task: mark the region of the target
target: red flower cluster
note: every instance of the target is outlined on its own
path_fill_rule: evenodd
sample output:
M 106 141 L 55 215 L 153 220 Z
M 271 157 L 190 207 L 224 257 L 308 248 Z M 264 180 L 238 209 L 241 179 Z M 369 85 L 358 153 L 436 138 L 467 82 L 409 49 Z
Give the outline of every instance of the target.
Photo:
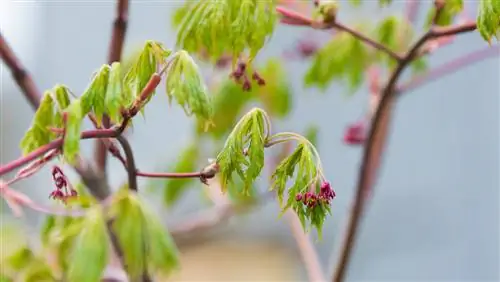
M 298 193 L 296 196 L 296 201 L 300 201 L 309 208 L 313 208 L 320 204 L 323 204 L 330 205 L 331 201 L 336 195 L 329 182 L 323 182 L 321 185 L 319 194 L 311 192 L 307 192 L 304 194 Z
M 246 63 L 242 62 L 240 62 L 230 76 L 238 83 L 242 83 L 242 86 L 244 91 L 250 91 L 251 89 L 251 82 L 246 73 Z M 265 81 L 255 70 L 252 76 L 252 79 L 256 81 L 258 85 L 262 86 L 265 85 Z
M 52 191 L 49 196 L 49 198 L 61 200 L 65 204 L 67 200 L 69 198 L 75 197 L 78 195 L 77 191 L 73 189 L 73 188 L 62 171 L 58 166 L 54 166 L 52 172 L 53 179 L 55 183 L 56 187 L 56 190 Z

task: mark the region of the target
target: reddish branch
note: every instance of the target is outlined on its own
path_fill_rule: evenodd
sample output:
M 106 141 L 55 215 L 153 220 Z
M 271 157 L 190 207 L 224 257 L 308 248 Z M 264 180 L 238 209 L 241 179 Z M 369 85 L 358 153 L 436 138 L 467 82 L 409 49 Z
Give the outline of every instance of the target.
M 112 64 L 114 62 L 120 62 L 127 28 L 128 16 L 128 12 L 129 0 L 118 0 L 116 7 L 116 16 L 113 25 L 112 35 L 109 48 L 108 60 L 108 64 Z M 104 140 L 97 140 L 96 144 L 95 153 L 95 160 L 98 170 L 106 171 L 107 155 L 108 147 Z M 108 116 L 104 114 L 103 121 L 103 125 L 106 129 L 110 127 L 110 121 Z
M 370 38 L 363 34 L 340 23 L 336 21 L 326 23 L 322 22 L 317 22 L 312 19 L 294 11 L 287 9 L 283 7 L 277 7 L 275 10 L 283 16 L 281 22 L 289 25 L 308 26 L 317 29 L 335 29 L 346 32 L 350 34 L 361 41 L 374 48 L 386 53 L 397 61 L 401 61 L 402 57 L 384 45 Z
M 0 32 L 0 54 L 1 58 L 5 63 L 10 70 L 13 77 L 17 84 L 21 89 L 27 99 L 35 111 L 38 107 L 41 97 L 41 95 L 34 82 L 27 71 L 18 59 L 13 51 L 8 44 L 6 40 Z
M 399 63 L 383 90 L 379 106 L 372 120 L 370 130 L 363 154 L 362 163 L 360 168 L 354 204 L 348 222 L 347 230 L 341 250 L 340 256 L 333 279 L 334 282 L 340 282 L 344 280 L 347 270 L 358 229 L 361 217 L 363 214 L 365 207 L 366 194 L 375 183 L 376 174 L 380 165 L 382 156 L 389 127 L 389 122 L 395 100 L 396 94 L 395 87 L 398 80 L 407 66 L 413 61 L 418 54 L 421 47 L 429 40 L 445 36 L 459 34 L 477 29 L 475 23 L 468 23 L 468 24 L 439 28 L 433 28 L 422 36 L 407 53 Z

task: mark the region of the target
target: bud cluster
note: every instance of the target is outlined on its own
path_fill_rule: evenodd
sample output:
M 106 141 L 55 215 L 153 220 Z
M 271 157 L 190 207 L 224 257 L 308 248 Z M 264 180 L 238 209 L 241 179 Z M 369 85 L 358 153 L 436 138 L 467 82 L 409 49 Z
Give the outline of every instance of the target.
M 64 203 L 66 203 L 67 199 L 75 197 L 78 195 L 77 191 L 72 187 L 67 178 L 62 171 L 58 166 L 54 166 L 52 170 L 52 174 L 56 189 L 50 193 L 49 198 L 61 200 Z
M 250 91 L 251 89 L 251 83 L 250 79 L 249 79 L 246 71 L 247 67 L 246 63 L 240 61 L 237 65 L 236 69 L 232 72 L 230 76 L 234 79 L 235 82 L 243 84 L 242 85 L 242 87 L 244 91 Z M 265 81 L 255 70 L 252 75 L 252 79 L 257 82 L 257 84 L 261 86 L 265 85 Z
M 312 209 L 321 204 L 330 205 L 331 201 L 335 198 L 336 195 L 329 182 L 322 182 L 319 193 L 307 192 L 303 194 L 299 192 L 296 196 L 296 201 L 301 202 L 306 206 L 311 209 Z

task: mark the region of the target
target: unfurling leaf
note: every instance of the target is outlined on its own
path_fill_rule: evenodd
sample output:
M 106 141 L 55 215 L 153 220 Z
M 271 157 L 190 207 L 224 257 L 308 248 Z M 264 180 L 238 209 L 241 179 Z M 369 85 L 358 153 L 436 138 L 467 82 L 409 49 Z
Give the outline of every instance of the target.
M 27 154 L 33 151 L 39 147 L 44 145 L 50 142 L 54 137 L 55 139 L 55 134 L 50 131 L 49 128 L 54 125 L 54 101 L 52 97 L 50 92 L 45 92 L 40 103 L 40 105 L 36 112 L 31 126 L 25 134 L 23 138 L 20 143 L 20 146 L 23 152 L 23 154 Z
M 265 128 L 269 123 L 266 112 L 258 108 L 254 108 L 245 115 L 240 120 L 228 137 L 223 149 L 218 155 L 216 161 L 220 168 L 222 191 L 226 191 L 227 185 L 232 179 L 233 173 L 237 173 L 243 181 L 245 185 L 243 191 L 244 194 L 248 194 L 251 185 L 259 175 L 264 165 L 264 145 L 266 141 L 266 133 L 269 134 L 270 128 Z
M 186 179 L 171 179 L 165 180 L 164 185 L 164 201 L 167 206 L 172 206 L 186 192 L 189 185 L 193 183 L 193 178 L 188 178 Z M 196 170 L 196 163 L 198 159 L 199 153 L 198 147 L 194 143 L 183 150 L 179 157 L 178 156 L 179 161 L 177 163 L 170 171 L 177 172 L 187 172 Z
M 67 118 L 64 138 L 63 151 L 65 158 L 70 164 L 74 163 L 79 152 L 80 145 L 81 125 L 84 116 L 82 112 L 80 100 L 73 100 L 64 113 L 67 113 Z
M 342 32 L 334 36 L 332 40 L 316 53 L 311 66 L 307 72 L 305 78 L 305 86 L 316 86 L 323 90 L 327 88 L 333 80 L 346 82 L 350 87 L 350 91 L 353 92 L 358 89 L 362 82 L 364 71 L 371 63 L 371 58 L 364 44 L 349 34 Z
M 478 11 L 477 22 L 477 27 L 482 37 L 487 41 L 491 43 L 491 38 L 495 36 L 498 42 L 500 35 L 500 1 L 496 0 L 480 0 Z
M 110 65 L 103 65 L 95 75 L 94 75 L 90 84 L 81 96 L 80 100 L 82 110 L 82 114 L 86 114 L 93 111 L 99 123 L 102 119 L 103 114 L 106 112 L 105 103 L 105 97 L 107 90 L 110 71 Z
M 106 112 L 109 116 L 111 121 L 115 123 L 119 123 L 121 118 L 121 111 L 122 107 L 125 107 L 124 102 L 125 98 L 123 94 L 124 93 L 124 89 L 122 81 L 121 68 L 121 64 L 118 62 L 114 62 L 111 66 L 107 88 L 104 100 L 104 105 Z
M 211 100 L 207 93 L 207 89 L 203 82 L 197 65 L 196 64 L 186 51 L 182 50 L 174 54 L 167 71 L 166 89 L 170 104 L 174 98 L 179 105 L 180 105 L 188 116 L 195 115 L 206 126 L 210 126 L 212 123 L 211 119 L 213 115 Z
M 176 13 L 175 21 L 180 23 L 177 38 L 177 46 L 190 52 L 197 53 L 201 51 L 206 51 L 211 59 L 215 61 L 226 53 L 231 53 L 236 60 L 240 54 L 248 50 L 250 61 L 254 58 L 263 46 L 266 40 L 272 35 L 276 18 L 275 6 L 276 0 L 261 1 L 253 0 L 227 0 L 205 1 L 201 0 L 193 4 L 189 2 L 180 8 L 180 12 Z
M 177 250 L 175 246 L 172 242 L 169 234 L 165 232 L 160 223 L 135 194 L 123 188 L 117 195 L 111 207 L 111 214 L 115 219 L 113 223 L 113 229 L 116 233 L 120 245 L 123 246 L 125 262 L 127 266 L 127 271 L 132 280 L 139 278 L 144 271 L 159 271 L 167 273 L 178 265 L 177 256 Z
M 95 206 L 87 211 L 87 215 L 82 223 L 82 229 L 77 238 L 77 240 L 72 253 L 72 257 L 69 262 L 68 281 L 81 282 L 88 282 L 99 281 L 102 274 L 108 262 L 109 249 L 109 243 L 105 220 L 101 206 Z

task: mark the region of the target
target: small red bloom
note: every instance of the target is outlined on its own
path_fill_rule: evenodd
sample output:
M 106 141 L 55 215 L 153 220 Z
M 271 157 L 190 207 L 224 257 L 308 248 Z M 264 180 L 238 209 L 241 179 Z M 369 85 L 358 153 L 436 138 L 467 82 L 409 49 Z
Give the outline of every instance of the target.
M 49 196 L 49 198 L 60 200 L 65 203 L 67 199 L 73 197 L 77 197 L 78 195 L 77 191 L 72 188 L 71 185 L 62 171 L 58 166 L 54 166 L 52 172 L 53 179 L 56 187 L 56 190 L 52 191 Z
M 364 122 L 358 122 L 354 124 L 349 126 L 346 131 L 344 135 L 344 141 L 346 144 L 353 145 L 358 145 L 363 144 L 366 138 L 366 127 Z

